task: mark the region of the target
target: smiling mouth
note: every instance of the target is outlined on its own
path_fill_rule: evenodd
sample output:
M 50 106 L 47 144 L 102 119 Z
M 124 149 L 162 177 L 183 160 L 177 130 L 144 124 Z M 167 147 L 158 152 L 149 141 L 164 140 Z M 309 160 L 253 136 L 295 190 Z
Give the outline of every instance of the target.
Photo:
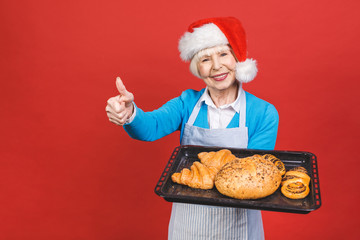
M 228 74 L 229 73 L 225 73 L 221 74 L 215 75 L 210 78 L 212 78 L 217 81 L 221 81 L 225 79 L 226 79 L 226 78 Z

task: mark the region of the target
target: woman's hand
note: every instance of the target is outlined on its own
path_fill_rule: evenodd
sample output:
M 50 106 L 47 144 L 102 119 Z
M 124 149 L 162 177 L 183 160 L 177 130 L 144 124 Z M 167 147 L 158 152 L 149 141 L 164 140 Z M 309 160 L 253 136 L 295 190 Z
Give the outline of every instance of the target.
M 134 98 L 133 94 L 127 91 L 123 83 L 120 78 L 121 77 L 117 77 L 116 80 L 116 85 L 119 92 L 119 95 L 116 96 L 108 99 L 106 109 L 105 109 L 110 122 L 111 122 L 118 125 L 124 125 L 126 122 L 131 116 L 133 114 L 134 108 L 133 102 Z

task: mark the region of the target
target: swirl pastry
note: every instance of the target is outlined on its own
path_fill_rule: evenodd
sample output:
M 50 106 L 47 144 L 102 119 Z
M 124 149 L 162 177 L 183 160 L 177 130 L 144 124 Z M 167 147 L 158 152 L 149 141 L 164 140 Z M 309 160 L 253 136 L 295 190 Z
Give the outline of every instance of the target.
M 262 156 L 265 160 L 271 161 L 279 170 L 281 174 L 282 177 L 286 172 L 286 169 L 284 164 L 281 160 L 270 154 L 266 154 Z
M 288 171 L 283 178 L 281 185 L 282 185 L 281 190 L 282 194 L 287 197 L 291 199 L 301 199 L 306 197 L 309 193 L 309 188 L 310 178 L 305 168 L 301 167 L 297 167 Z

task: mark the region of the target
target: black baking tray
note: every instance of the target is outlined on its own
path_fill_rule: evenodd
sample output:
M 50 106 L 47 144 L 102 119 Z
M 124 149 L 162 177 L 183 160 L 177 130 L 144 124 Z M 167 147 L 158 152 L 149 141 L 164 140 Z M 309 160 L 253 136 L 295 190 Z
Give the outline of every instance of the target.
M 300 166 L 306 168 L 311 178 L 310 185 L 310 193 L 306 198 L 296 200 L 287 198 L 281 193 L 280 188 L 273 194 L 262 199 L 250 200 L 241 200 L 228 197 L 219 193 L 215 187 L 209 190 L 196 189 L 175 183 L 171 179 L 171 175 L 176 172 L 180 172 L 184 168 L 190 168 L 193 162 L 199 160 L 197 155 L 201 152 L 217 151 L 225 148 L 221 147 L 207 147 L 188 145 L 183 145 L 175 148 L 155 188 L 155 193 L 169 202 L 176 202 L 198 204 L 219 206 L 254 209 L 282 212 L 299 213 L 305 214 L 320 208 L 321 204 L 319 176 L 317 165 L 317 158 L 313 153 L 296 151 L 259 150 L 243 149 L 228 148 L 236 157 L 241 158 L 258 154 L 271 154 L 280 159 L 284 163 L 286 170 Z

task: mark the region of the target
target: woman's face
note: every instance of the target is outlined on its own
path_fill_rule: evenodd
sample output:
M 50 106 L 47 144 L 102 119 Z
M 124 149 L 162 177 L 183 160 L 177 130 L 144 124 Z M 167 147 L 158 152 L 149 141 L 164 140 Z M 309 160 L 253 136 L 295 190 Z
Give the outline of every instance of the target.
M 235 75 L 236 60 L 234 57 L 230 49 L 225 50 L 201 57 L 198 63 L 198 68 L 199 74 L 204 81 L 207 85 L 210 91 L 222 91 L 234 86 L 235 80 L 236 82 Z

